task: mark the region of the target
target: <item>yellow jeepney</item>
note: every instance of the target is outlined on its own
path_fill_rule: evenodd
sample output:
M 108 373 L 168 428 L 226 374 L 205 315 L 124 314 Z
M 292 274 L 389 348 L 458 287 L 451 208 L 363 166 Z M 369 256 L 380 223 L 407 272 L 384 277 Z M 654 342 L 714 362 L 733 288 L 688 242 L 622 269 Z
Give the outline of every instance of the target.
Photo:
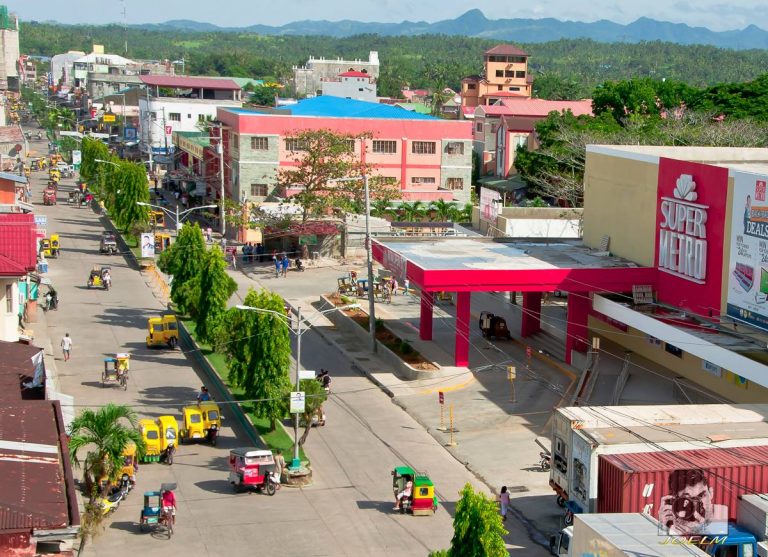
M 179 333 L 178 328 L 178 324 L 176 316 L 172 314 L 167 314 L 160 317 L 153 317 L 148 319 L 147 328 L 148 326 L 148 334 L 146 338 L 146 344 L 148 348 L 160 345 L 166 345 L 173 349 L 178 343 Z

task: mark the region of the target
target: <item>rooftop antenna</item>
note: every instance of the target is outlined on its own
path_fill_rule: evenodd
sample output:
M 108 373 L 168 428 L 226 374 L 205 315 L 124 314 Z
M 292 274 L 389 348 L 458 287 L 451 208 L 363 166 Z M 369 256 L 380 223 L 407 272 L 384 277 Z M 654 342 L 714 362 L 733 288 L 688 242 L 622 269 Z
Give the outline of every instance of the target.
M 124 51 L 126 58 L 128 54 L 127 33 L 127 13 L 126 9 L 125 0 L 120 0 L 122 7 L 123 24 L 124 34 Z

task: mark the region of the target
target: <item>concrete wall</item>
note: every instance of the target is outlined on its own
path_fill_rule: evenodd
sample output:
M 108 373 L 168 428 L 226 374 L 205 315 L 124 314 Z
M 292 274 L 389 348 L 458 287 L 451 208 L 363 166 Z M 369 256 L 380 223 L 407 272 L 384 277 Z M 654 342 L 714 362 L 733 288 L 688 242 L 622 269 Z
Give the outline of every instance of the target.
M 17 342 L 19 339 L 18 327 L 19 321 L 19 302 L 18 277 L 0 277 L 0 340 L 11 342 Z M 8 311 L 8 293 L 10 293 L 10 312 Z
M 322 87 L 322 79 L 334 78 L 340 74 L 349 71 L 363 71 L 374 78 L 378 78 L 380 67 L 378 53 L 371 51 L 368 60 L 350 60 L 315 58 L 310 58 L 304 68 L 294 67 L 294 85 L 297 96 L 315 95 Z
M 341 78 L 340 81 L 331 80 L 323 81 L 321 85 L 322 95 L 353 99 L 369 102 L 377 102 L 377 88 L 375 83 L 371 83 L 369 78 Z

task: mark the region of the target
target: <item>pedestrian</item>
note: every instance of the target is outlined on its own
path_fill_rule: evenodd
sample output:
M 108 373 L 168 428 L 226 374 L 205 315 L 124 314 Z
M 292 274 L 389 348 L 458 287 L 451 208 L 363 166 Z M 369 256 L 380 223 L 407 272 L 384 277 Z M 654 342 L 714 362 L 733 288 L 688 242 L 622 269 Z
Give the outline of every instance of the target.
M 274 457 L 275 467 L 275 472 L 282 482 L 282 474 L 286 466 L 285 458 L 283 457 L 281 449 L 277 449 L 276 454 Z
M 64 360 L 65 362 L 69 360 L 72 347 L 73 344 L 72 339 L 67 331 L 61 341 L 61 347 L 63 352 Z
M 500 496 L 499 494 L 498 500 L 500 503 L 500 512 L 504 522 L 507 517 L 507 512 L 510 502 L 510 496 L 506 486 L 502 486 Z
M 259 242 L 257 242 L 255 250 L 258 258 L 258 263 L 263 263 L 264 251 L 262 244 Z
M 282 269 L 282 275 L 283 277 L 287 277 L 287 272 L 290 265 L 290 261 L 286 253 L 284 253 L 283 252 L 281 261 Z
M 279 259 L 277 255 L 276 250 L 274 250 L 272 256 L 273 261 L 275 265 L 276 274 L 276 278 L 279 278 L 280 274 L 281 266 L 281 259 Z

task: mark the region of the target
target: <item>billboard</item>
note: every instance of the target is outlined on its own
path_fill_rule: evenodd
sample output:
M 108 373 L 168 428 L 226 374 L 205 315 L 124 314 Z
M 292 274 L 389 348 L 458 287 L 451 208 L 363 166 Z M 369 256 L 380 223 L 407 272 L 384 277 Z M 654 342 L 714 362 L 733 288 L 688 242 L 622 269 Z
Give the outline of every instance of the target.
M 479 206 L 481 219 L 495 223 L 499 210 L 499 205 L 502 201 L 501 194 L 497 191 L 482 187 L 480 189 L 480 201 Z
M 766 198 L 766 187 L 768 176 L 744 172 L 733 172 L 734 184 L 730 241 L 730 258 L 728 270 L 727 314 L 734 318 L 768 330 L 768 202 Z
M 723 258 L 728 180 L 728 169 L 699 163 L 660 158 L 658 178 L 655 259 L 655 267 L 665 275 L 659 279 L 657 289 L 659 301 L 706 316 L 720 314 Z
M 155 256 L 155 244 L 154 235 L 151 233 L 141 233 L 141 258 L 150 258 Z

